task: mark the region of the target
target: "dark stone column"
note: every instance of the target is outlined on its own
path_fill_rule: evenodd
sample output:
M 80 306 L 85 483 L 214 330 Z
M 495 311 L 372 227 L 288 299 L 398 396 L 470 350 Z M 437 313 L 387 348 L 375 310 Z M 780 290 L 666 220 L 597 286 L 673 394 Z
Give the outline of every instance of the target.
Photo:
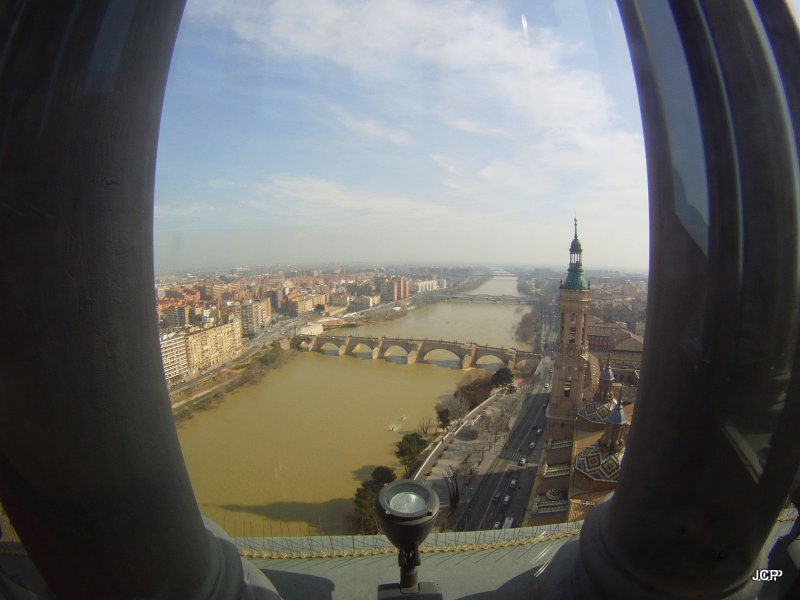
M 234 547 L 210 533 L 201 519 L 181 455 L 161 365 L 153 284 L 153 191 L 157 141 L 165 83 L 184 0 L 8 0 L 0 4 L 0 247 L 4 263 L 0 273 L 0 450 L 0 499 L 34 562 L 56 594 L 64 598 L 240 598 L 246 590 L 243 567 Z
M 783 67 L 798 64 L 800 48 L 796 29 L 769 24 L 792 22 L 784 3 L 764 1 L 753 12 L 745 1 L 618 0 L 632 57 L 644 127 L 649 183 L 651 252 L 647 331 L 640 384 L 621 474 L 614 497 L 590 511 L 578 543 L 568 544 L 555 558 L 539 592 L 541 598 L 738 598 L 754 598 L 761 583 L 750 580 L 756 568 L 765 567 L 763 546 L 787 496 L 800 460 L 800 378 L 797 361 L 798 249 L 797 146 L 793 134 L 799 115 L 797 72 Z

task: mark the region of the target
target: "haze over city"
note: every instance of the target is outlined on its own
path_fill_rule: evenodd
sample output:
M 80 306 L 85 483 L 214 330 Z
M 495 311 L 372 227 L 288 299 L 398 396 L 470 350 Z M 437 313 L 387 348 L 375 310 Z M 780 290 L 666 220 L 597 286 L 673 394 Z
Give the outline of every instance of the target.
M 337 2 L 332 0 L 257 2 L 194 0 L 187 5 L 171 67 L 160 133 L 154 227 L 157 271 L 285 262 L 354 261 L 561 265 L 575 212 L 586 252 L 595 268 L 648 269 L 647 183 L 640 119 L 630 61 L 616 6 L 612 0 L 508 2 Z

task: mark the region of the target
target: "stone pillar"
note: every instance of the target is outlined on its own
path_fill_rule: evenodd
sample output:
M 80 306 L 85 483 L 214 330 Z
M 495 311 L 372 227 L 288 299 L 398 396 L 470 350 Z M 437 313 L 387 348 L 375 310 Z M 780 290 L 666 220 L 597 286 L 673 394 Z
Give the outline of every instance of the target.
M 158 132 L 167 73 L 184 2 L 180 0 L 139 0 L 135 2 L 100 0 L 0 2 L 3 56 L 0 72 L 0 197 L 2 201 L 0 248 L 4 261 L 0 279 L 5 290 L 0 305 L 8 317 L 0 322 L 0 500 L 28 553 L 55 595 L 62 598 L 155 598 L 232 599 L 267 596 L 269 584 L 262 574 L 241 561 L 234 546 L 211 524 L 206 528 L 195 501 L 176 433 L 161 361 L 153 286 L 153 195 Z
M 475 366 L 476 362 L 476 349 L 472 347 L 461 359 L 461 369 L 467 369 Z
M 384 338 L 379 342 L 378 349 L 378 358 L 384 358 L 386 352 L 388 348 L 388 345 Z
M 419 343 L 410 347 L 408 351 L 407 363 L 410 364 L 417 362 L 424 362 L 423 343 Z

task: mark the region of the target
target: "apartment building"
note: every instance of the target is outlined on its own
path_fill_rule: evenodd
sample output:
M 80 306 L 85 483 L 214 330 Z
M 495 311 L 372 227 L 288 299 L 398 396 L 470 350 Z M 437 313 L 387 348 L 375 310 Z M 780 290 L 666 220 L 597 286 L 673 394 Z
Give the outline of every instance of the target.
M 169 381 L 174 378 L 184 375 L 188 372 L 188 358 L 186 344 L 184 336 L 179 333 L 173 333 L 160 336 L 160 341 L 162 360 L 166 380 Z
M 235 318 L 239 321 L 241 329 L 241 335 L 244 337 L 253 336 L 267 325 L 271 316 L 271 302 L 269 298 L 259 301 L 253 300 L 249 300 L 242 302 L 237 302 L 234 306 L 234 312 Z

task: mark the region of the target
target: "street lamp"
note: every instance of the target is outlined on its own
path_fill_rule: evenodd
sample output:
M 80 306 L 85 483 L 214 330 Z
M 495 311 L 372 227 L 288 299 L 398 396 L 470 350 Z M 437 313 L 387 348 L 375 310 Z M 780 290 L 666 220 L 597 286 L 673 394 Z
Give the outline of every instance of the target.
M 428 582 L 418 582 L 417 567 L 421 564 L 419 552 L 419 544 L 426 539 L 434 524 L 439 511 L 439 497 L 434 491 L 417 481 L 404 479 L 393 482 L 384 486 L 376 497 L 375 507 L 383 532 L 398 550 L 398 561 L 401 573 L 400 583 L 382 584 L 378 586 L 378 600 L 406 597 L 412 595 L 421 600 L 441 600 L 442 596 L 438 583 Z

